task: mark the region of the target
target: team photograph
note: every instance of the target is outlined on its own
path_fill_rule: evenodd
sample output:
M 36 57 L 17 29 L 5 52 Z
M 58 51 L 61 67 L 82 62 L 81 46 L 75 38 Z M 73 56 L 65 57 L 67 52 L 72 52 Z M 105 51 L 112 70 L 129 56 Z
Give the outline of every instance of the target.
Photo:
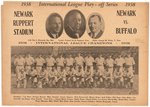
M 41 94 L 39 93 L 52 94 L 76 94 L 115 94 L 113 95 L 122 94 L 138 94 L 138 47 L 76 47 L 67 47 L 63 46 L 55 47 L 51 46 L 43 47 L 38 46 L 34 47 L 27 46 L 25 47 L 13 46 L 11 52 L 11 88 L 12 93 L 34 93 Z

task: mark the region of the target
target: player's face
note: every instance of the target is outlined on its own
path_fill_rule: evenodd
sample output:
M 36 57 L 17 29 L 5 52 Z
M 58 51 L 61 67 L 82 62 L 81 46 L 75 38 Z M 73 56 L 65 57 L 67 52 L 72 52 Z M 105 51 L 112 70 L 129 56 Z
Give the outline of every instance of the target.
M 92 33 L 95 33 L 99 31 L 100 27 L 100 21 L 98 17 L 96 16 L 92 17 L 91 17 L 89 21 L 89 28 Z
M 52 33 L 57 34 L 61 31 L 62 23 L 61 24 L 61 19 L 58 17 L 56 17 L 52 19 L 51 26 Z
M 71 26 L 75 31 L 80 29 L 82 21 L 81 19 L 81 15 L 78 13 L 76 13 L 72 19 L 71 23 L 72 21 Z

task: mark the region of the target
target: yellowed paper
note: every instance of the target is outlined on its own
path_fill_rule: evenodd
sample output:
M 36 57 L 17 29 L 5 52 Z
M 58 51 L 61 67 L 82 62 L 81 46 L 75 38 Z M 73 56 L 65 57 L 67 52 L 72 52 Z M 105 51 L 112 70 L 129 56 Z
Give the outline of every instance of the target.
M 3 50 L 2 55 L 3 72 L 2 73 L 3 105 L 147 105 L 148 101 L 148 32 L 148 11 L 149 5 L 148 3 L 124 2 L 120 3 L 110 2 L 7 2 L 2 5 L 2 46 Z

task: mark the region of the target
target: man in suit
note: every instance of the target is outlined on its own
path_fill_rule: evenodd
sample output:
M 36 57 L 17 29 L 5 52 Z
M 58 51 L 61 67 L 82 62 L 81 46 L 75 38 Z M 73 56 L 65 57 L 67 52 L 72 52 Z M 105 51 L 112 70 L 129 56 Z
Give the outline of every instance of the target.
M 94 39 L 98 39 L 100 37 L 102 37 L 100 36 L 104 33 L 103 32 L 101 29 L 101 24 L 102 20 L 100 16 L 98 15 L 92 15 L 91 17 L 90 15 L 89 22 L 89 27 L 90 31 L 89 36 Z
M 54 13 L 50 15 L 47 22 L 47 32 L 50 37 L 54 39 L 56 39 L 56 38 L 60 37 L 60 36 L 62 32 L 62 28 L 63 26 L 61 16 L 56 13 Z
M 80 38 L 83 34 L 84 32 L 84 28 L 82 31 L 82 26 L 81 26 L 83 22 L 82 23 L 82 18 L 81 14 L 77 11 L 71 11 L 73 12 L 69 14 L 67 23 L 66 24 L 65 30 L 69 37 L 70 36 L 72 38 L 76 39 Z

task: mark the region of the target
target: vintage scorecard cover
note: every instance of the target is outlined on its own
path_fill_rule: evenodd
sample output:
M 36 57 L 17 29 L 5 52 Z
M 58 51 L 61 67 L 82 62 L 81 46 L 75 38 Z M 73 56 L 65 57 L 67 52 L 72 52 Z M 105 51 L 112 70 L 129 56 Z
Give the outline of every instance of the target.
M 1 8 L 2 18 L 1 23 L 2 21 L 2 91 L 3 105 L 94 105 L 98 106 L 103 105 L 148 105 L 148 42 L 149 2 L 143 2 L 138 3 L 134 2 L 46 2 L 42 1 L 30 2 L 5 1 Z

